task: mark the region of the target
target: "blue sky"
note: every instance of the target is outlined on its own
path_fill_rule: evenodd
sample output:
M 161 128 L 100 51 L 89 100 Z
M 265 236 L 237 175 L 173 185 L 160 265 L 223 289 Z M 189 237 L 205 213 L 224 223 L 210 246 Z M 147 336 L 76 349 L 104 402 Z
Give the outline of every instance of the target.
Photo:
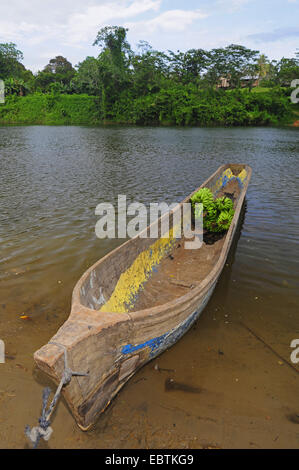
M 134 49 L 139 40 L 146 40 L 155 48 L 161 50 L 186 50 L 192 48 L 210 49 L 216 47 L 223 47 L 232 43 L 240 44 L 259 50 L 272 59 L 279 59 L 283 57 L 292 57 L 299 46 L 299 0 L 184 0 L 15 0 L 10 0 L 1 4 L 0 31 L 0 42 L 15 42 L 24 54 L 24 65 L 34 71 L 41 69 L 48 63 L 49 59 L 58 55 L 66 56 L 74 65 L 81 61 L 88 55 L 98 55 L 98 50 L 92 44 L 97 32 L 104 25 L 122 25 L 129 28 L 128 39 Z

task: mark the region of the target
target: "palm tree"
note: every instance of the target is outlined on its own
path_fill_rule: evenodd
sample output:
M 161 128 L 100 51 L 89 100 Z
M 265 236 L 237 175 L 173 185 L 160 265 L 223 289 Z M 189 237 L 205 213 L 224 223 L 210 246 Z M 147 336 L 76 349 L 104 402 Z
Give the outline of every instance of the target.
M 258 70 L 259 78 L 265 78 L 268 74 L 270 70 L 270 64 L 267 57 L 263 54 L 262 53 L 259 57 L 257 62 L 258 66 Z

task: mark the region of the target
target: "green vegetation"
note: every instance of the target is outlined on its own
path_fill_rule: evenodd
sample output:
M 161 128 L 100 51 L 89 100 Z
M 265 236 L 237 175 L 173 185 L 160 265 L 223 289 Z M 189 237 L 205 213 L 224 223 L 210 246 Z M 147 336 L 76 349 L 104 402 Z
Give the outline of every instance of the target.
M 175 85 L 159 92 L 142 97 L 135 98 L 124 92 L 120 95 L 119 99 L 108 112 L 102 109 L 102 103 L 100 98 L 83 94 L 45 94 L 37 92 L 23 97 L 13 95 L 6 97 L 6 105 L 0 105 L 0 124 L 50 124 L 63 125 L 72 124 L 91 125 L 106 122 L 125 123 L 145 125 L 189 125 L 206 126 L 273 125 L 283 122 L 287 123 L 294 120 L 292 116 L 292 106 L 286 93 L 280 89 L 275 89 L 259 93 L 251 93 L 247 90 L 234 90 L 230 93 L 223 90 L 198 90 L 193 86 Z
M 223 197 L 214 199 L 211 191 L 207 188 L 202 188 L 190 198 L 195 218 L 199 218 L 203 214 L 203 227 L 210 232 L 222 232 L 228 230 L 234 215 L 233 201 L 227 197 Z M 201 209 L 195 204 L 202 204 L 202 209 Z
M 0 123 L 5 124 L 33 124 L 56 125 L 71 125 L 98 124 L 99 122 L 97 101 L 94 97 L 86 95 L 56 95 L 36 93 L 23 97 L 11 96 L 7 97 L 5 105 L 0 106 Z
M 50 60 L 44 69 L 34 74 L 22 65 L 23 56 L 14 43 L 0 43 L 0 77 L 5 83 L 6 104 L 0 106 L 0 124 L 95 124 L 108 122 L 150 125 L 198 125 L 203 126 L 270 125 L 290 123 L 297 119 L 297 106 L 290 102 L 292 80 L 299 77 L 299 54 L 294 58 L 283 58 L 279 61 L 269 61 L 265 55 L 236 44 L 208 51 L 201 49 L 192 49 L 186 52 L 162 52 L 154 50 L 147 42 L 141 40 L 134 52 L 127 41 L 127 29 L 114 26 L 101 28 L 93 44 L 101 49 L 97 57 L 88 57 L 75 67 L 63 56 L 58 56 Z

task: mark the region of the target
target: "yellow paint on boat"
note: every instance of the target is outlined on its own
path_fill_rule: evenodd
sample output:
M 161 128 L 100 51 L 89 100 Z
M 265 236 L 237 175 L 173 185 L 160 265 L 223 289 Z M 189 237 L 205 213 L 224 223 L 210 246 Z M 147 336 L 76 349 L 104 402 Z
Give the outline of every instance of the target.
M 243 169 L 238 176 L 239 180 L 240 179 L 243 183 L 246 178 L 247 176 L 247 173 L 245 169 Z
M 115 312 L 120 313 L 129 312 L 130 308 L 134 302 L 136 296 L 141 288 L 152 272 L 154 267 L 158 265 L 167 252 L 171 249 L 175 241 L 173 234 L 173 229 L 170 229 L 168 238 L 160 238 L 146 250 L 139 254 L 130 267 L 121 275 L 111 296 L 107 303 L 101 307 L 100 312 Z
M 229 181 L 234 178 L 236 178 L 240 179 L 242 183 L 243 183 L 247 176 L 247 172 L 244 168 L 237 177 L 234 175 L 230 168 L 228 168 L 223 172 L 217 180 L 215 184 L 211 187 L 211 189 L 214 194 L 218 191 Z
M 145 251 L 140 253 L 132 264 L 120 277 L 110 298 L 100 309 L 101 312 L 113 312 L 122 313 L 129 312 L 135 300 L 138 293 L 150 276 L 154 267 L 158 266 L 165 255 L 172 247 L 176 238 L 180 224 L 169 231 L 169 237 L 165 238 L 160 238 Z M 217 180 L 215 184 L 211 189 L 214 194 L 225 184 L 230 180 L 236 177 L 229 167 L 221 175 Z M 247 178 L 247 173 L 244 168 L 237 177 L 238 178 L 243 182 Z
M 225 180 L 229 180 L 234 176 L 231 170 L 232 169 L 226 169 L 217 180 L 215 184 L 211 189 L 213 193 L 218 192 L 216 191 L 220 190 L 223 185 Z

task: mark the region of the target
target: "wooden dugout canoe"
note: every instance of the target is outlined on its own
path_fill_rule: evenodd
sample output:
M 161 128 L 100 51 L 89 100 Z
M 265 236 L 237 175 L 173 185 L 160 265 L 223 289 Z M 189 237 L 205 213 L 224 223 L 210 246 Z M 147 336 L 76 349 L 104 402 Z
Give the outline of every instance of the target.
M 222 166 L 206 181 L 199 187 L 209 187 L 216 196 L 228 194 L 234 199 L 235 214 L 229 230 L 223 237 L 211 245 L 204 243 L 198 250 L 185 250 L 183 241 L 171 237 L 154 239 L 137 236 L 118 247 L 87 270 L 74 288 L 70 316 L 47 345 L 35 352 L 34 357 L 37 366 L 58 383 L 64 370 L 64 350 L 60 345 L 66 348 L 69 366 L 74 370 L 89 372 L 87 377 L 73 377 L 71 381 L 63 390 L 64 397 L 77 423 L 82 430 L 86 430 L 91 426 L 121 388 L 139 368 L 178 341 L 197 319 L 211 296 L 223 268 L 232 242 L 251 175 L 251 169 L 248 165 L 228 164 Z M 193 193 L 180 203 L 189 201 Z M 170 229 L 174 221 L 170 218 Z

